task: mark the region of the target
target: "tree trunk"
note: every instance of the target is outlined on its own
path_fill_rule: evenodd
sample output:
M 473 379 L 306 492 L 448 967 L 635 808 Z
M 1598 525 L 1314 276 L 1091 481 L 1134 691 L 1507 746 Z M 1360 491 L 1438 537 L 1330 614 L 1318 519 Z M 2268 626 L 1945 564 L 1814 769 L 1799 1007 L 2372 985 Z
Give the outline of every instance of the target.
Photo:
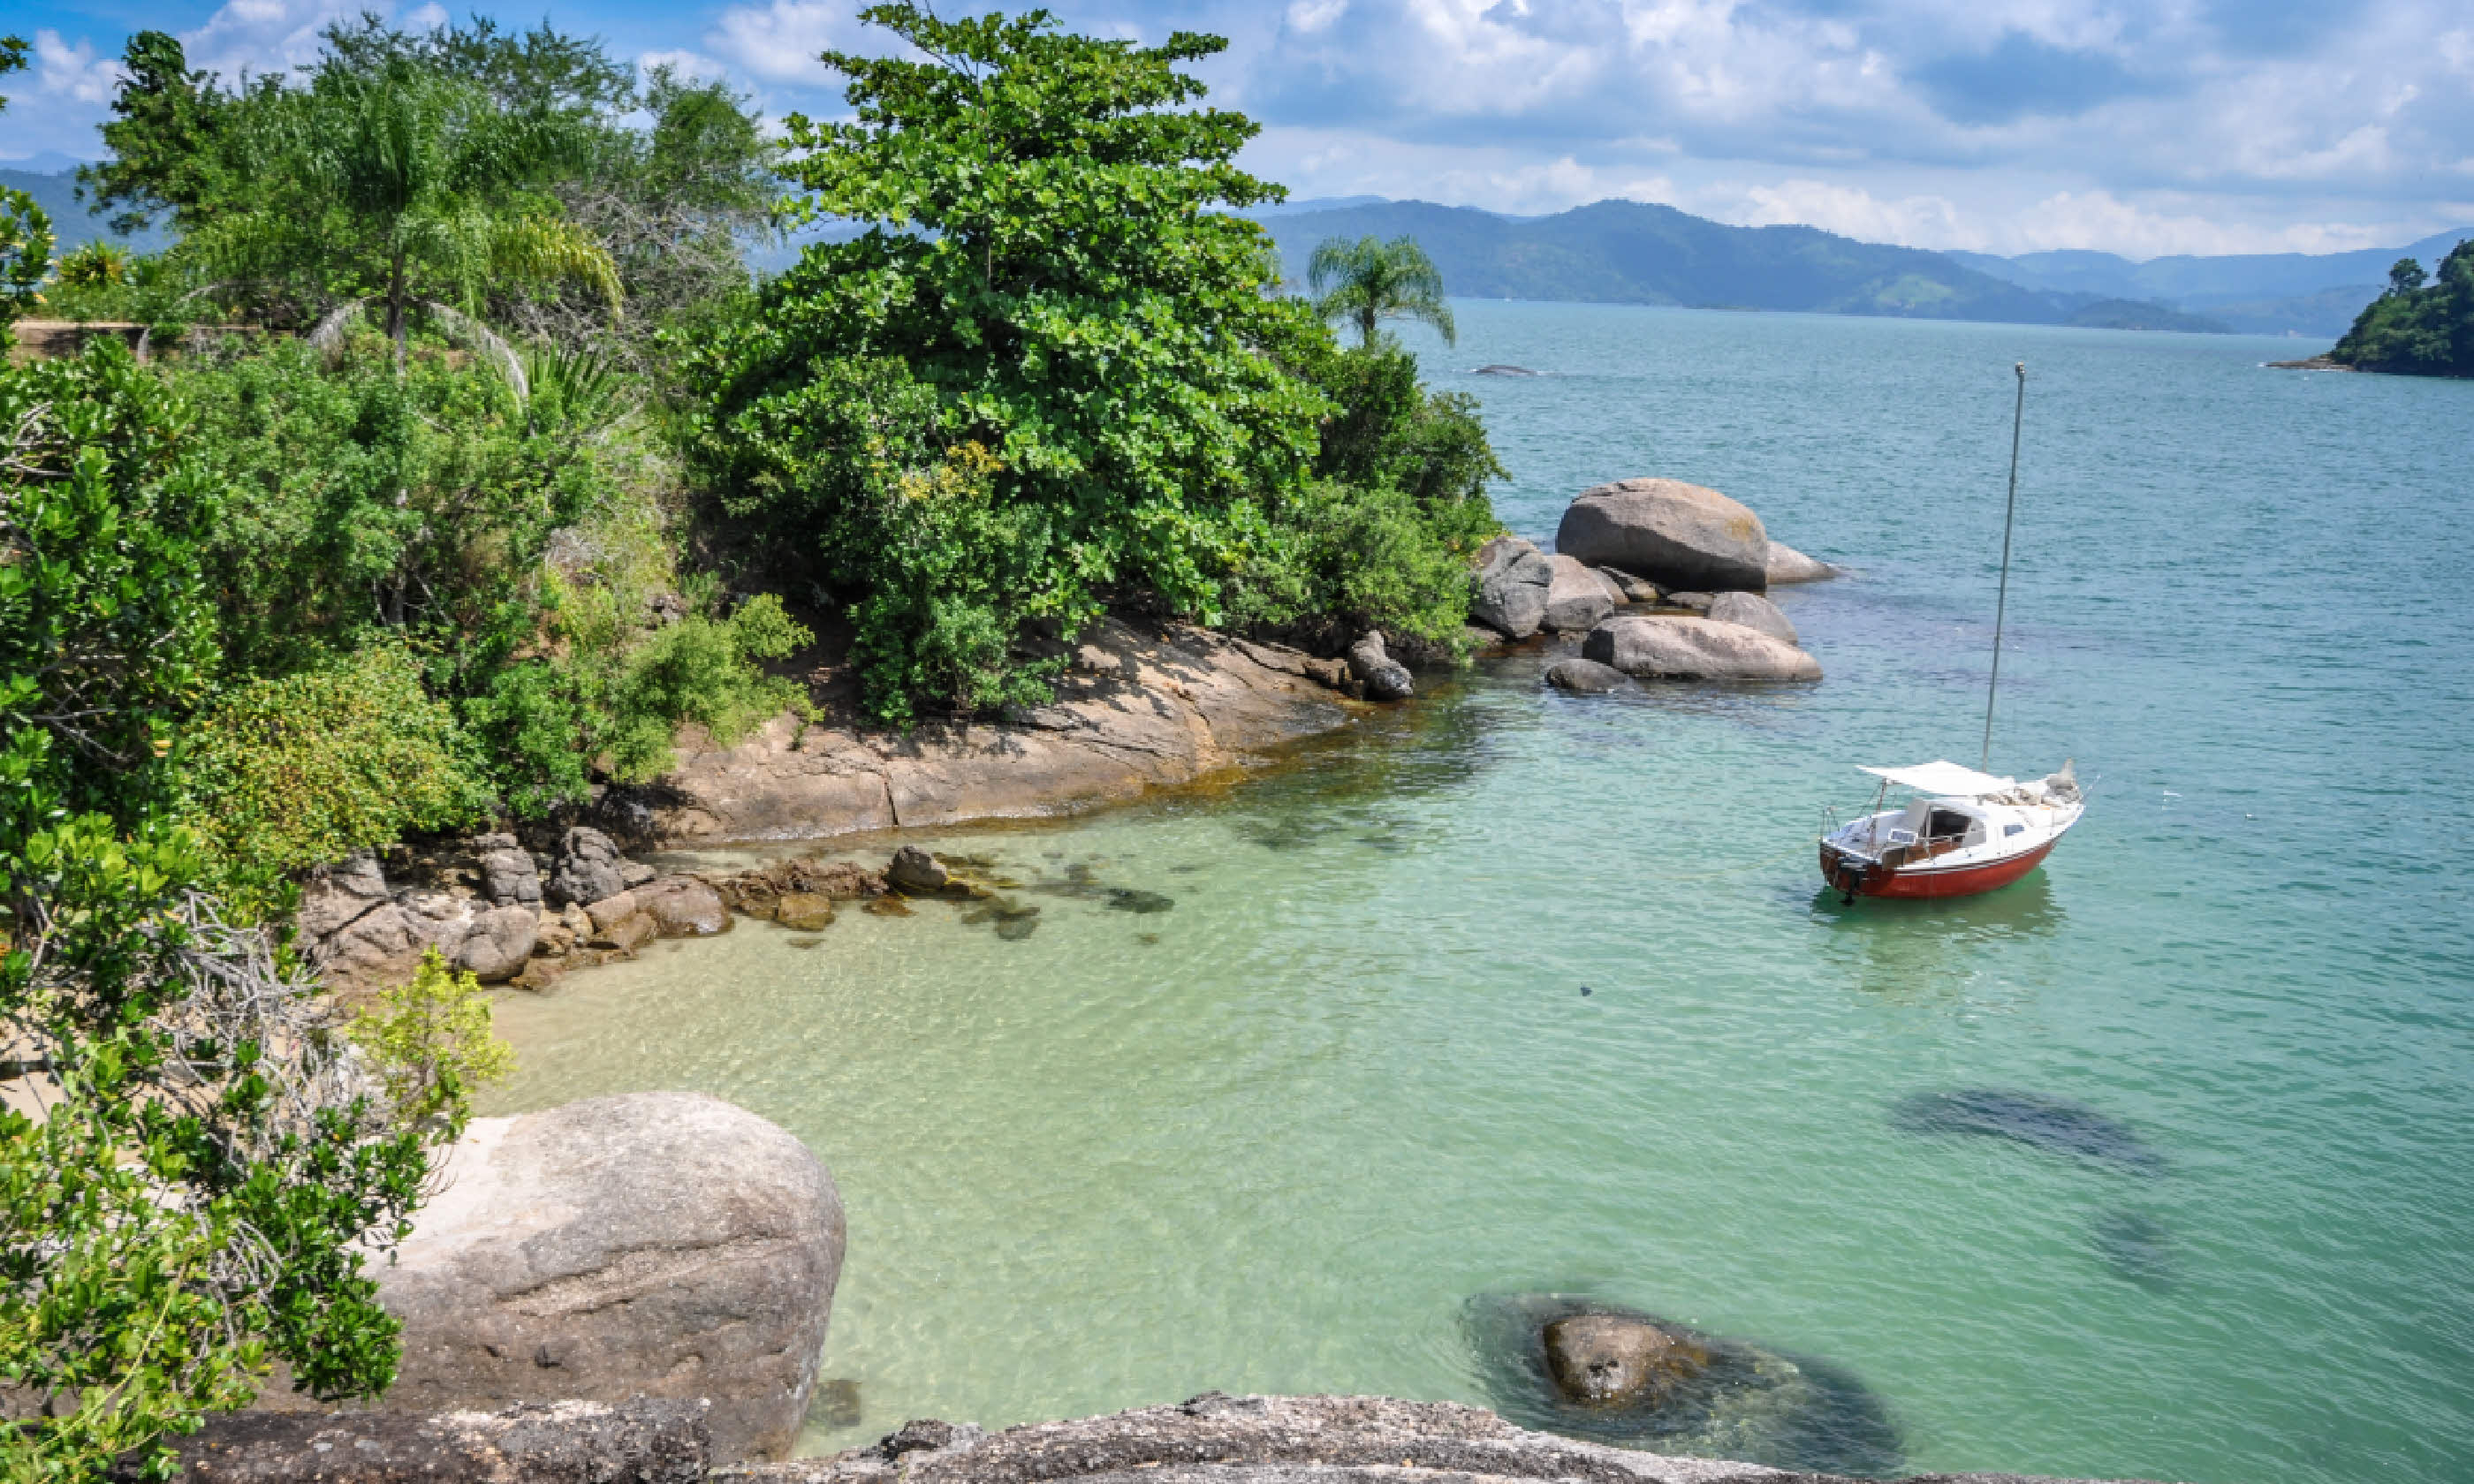
M 400 378 L 405 369 L 406 355 L 406 324 L 405 262 L 403 253 L 400 248 L 393 256 L 387 296 L 386 333 L 393 343 L 396 371 Z

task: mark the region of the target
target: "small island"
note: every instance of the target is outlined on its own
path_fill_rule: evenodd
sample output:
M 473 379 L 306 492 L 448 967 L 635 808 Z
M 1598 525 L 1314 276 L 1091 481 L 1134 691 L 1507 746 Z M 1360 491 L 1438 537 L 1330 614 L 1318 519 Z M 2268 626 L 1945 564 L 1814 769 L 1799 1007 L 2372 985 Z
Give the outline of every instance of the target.
M 2474 377 L 2474 239 L 2460 244 L 2442 261 L 2436 276 L 2428 276 L 2418 260 L 2403 257 L 2390 269 L 2388 288 L 2366 306 L 2344 336 L 2324 356 L 2269 364 L 2278 369 L 2357 371 L 2442 377 Z

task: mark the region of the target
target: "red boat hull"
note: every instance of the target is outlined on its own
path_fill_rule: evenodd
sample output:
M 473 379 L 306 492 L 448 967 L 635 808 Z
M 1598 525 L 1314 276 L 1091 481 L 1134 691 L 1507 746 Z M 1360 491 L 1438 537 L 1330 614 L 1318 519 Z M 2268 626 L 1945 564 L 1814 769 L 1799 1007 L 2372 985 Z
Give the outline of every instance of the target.
M 1863 870 L 1838 857 L 1827 844 L 1820 849 L 1822 874 L 1832 888 L 1861 896 L 1890 898 L 1932 898 L 1969 896 L 1991 892 L 2018 881 L 2042 862 L 2058 841 L 2058 837 L 2018 855 L 1976 866 L 1935 869 L 1929 862 L 1908 867 L 1874 867 Z

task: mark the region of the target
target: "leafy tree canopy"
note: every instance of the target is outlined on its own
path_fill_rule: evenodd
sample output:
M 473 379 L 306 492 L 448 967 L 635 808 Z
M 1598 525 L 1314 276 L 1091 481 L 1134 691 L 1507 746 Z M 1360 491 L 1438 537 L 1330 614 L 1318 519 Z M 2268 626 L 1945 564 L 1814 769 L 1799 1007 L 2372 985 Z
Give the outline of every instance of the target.
M 2332 360 L 2368 370 L 2422 374 L 2474 376 L 2474 238 L 2457 245 L 2442 261 L 2436 275 L 2426 281 L 2420 264 L 2407 258 L 2391 268 L 2389 290 L 2364 309 L 2354 324 L 2329 354 Z
M 1275 275 L 1260 227 L 1216 207 L 1275 200 L 1281 192 L 1231 163 L 1257 127 L 1238 114 L 1196 106 L 1204 88 L 1178 66 L 1223 50 L 1220 38 L 1176 33 L 1156 48 L 1061 34 L 1044 13 L 944 20 L 920 4 L 883 4 L 861 12 L 912 49 L 892 59 L 828 52 L 825 65 L 848 80 L 849 122 L 788 121 L 810 210 L 872 224 L 857 240 L 813 247 L 696 365 L 711 396 L 697 444 L 734 509 L 809 534 L 831 584 L 857 598 L 858 655 L 875 708 L 902 720 L 917 699 L 969 708 L 1034 695 L 1011 651 L 1041 619 L 1078 630 L 1112 595 L 1130 595 L 1210 622 L 1222 616 L 1224 576 L 1273 537 L 1263 499 L 1294 484 L 1314 450 L 1323 397 L 1283 368 L 1319 338 L 1310 311 L 1269 293 Z M 915 548 L 933 531 L 937 553 Z

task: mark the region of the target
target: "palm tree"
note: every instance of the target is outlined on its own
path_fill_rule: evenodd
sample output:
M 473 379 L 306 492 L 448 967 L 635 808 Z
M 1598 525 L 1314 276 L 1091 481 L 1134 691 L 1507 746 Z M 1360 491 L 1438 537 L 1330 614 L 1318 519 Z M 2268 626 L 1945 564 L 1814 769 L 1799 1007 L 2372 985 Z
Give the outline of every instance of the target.
M 1307 275 L 1322 318 L 1351 320 L 1360 331 L 1362 345 L 1373 345 L 1381 319 L 1401 318 L 1424 322 L 1438 330 L 1448 345 L 1456 342 L 1453 319 L 1444 299 L 1442 275 L 1414 238 L 1404 235 L 1387 241 L 1369 234 L 1352 243 L 1339 238 L 1325 239 L 1311 255 Z
M 307 90 L 258 94 L 247 147 L 267 184 L 253 202 L 198 227 L 183 247 L 236 279 L 307 284 L 329 307 L 311 336 L 329 344 L 354 317 L 376 308 L 401 365 L 410 315 L 418 309 L 455 338 L 478 342 L 522 389 L 522 369 L 512 348 L 477 322 L 482 301 L 494 291 L 565 279 L 587 283 L 616 311 L 621 293 L 611 255 L 562 212 L 541 184 L 557 163 L 586 147 L 574 119 L 555 114 L 514 112 L 476 85 L 396 60 L 371 75 L 321 75 Z

